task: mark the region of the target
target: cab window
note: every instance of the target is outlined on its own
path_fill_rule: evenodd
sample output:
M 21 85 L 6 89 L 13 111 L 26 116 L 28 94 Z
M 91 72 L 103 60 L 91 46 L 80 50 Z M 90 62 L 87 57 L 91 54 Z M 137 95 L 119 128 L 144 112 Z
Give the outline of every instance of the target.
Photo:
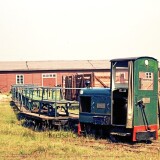
M 154 84 L 154 80 L 153 82 L 154 76 L 152 72 L 139 72 L 139 90 L 153 90 Z

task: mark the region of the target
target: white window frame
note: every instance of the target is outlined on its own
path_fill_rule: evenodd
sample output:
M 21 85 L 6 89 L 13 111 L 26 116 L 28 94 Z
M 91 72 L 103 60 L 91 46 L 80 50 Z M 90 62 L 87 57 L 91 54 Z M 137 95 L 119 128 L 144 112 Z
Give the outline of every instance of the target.
M 17 74 L 16 77 L 16 84 L 24 84 L 24 75 L 22 74 Z M 19 81 L 19 82 L 18 83 L 18 81 Z
M 42 76 L 42 78 L 57 78 L 57 74 L 55 73 L 43 73 Z

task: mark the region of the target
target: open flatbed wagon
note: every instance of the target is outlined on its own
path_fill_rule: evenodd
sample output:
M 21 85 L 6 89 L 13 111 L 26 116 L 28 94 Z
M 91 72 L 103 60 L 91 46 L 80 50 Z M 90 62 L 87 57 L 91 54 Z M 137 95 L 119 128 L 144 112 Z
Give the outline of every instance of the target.
M 12 99 L 14 103 L 20 111 L 19 116 L 21 118 L 25 119 L 25 125 L 30 126 L 34 129 L 42 130 L 49 129 L 66 129 L 70 128 L 74 130 L 77 128 L 78 121 L 79 117 L 78 112 L 77 114 L 69 112 L 70 108 L 77 107 L 78 107 L 78 101 L 69 101 L 64 99 L 61 90 L 61 88 L 56 88 L 42 87 L 31 85 L 13 85 L 12 88 Z

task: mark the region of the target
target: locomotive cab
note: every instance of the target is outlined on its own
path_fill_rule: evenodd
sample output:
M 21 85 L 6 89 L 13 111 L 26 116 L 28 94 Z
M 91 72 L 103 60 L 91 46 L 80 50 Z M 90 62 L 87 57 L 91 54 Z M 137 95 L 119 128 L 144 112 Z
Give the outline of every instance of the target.
M 127 61 L 120 61 L 119 63 L 119 59 L 114 61 L 112 61 L 111 66 L 111 96 L 112 102 L 111 106 L 112 112 L 112 125 L 122 126 L 126 126 L 127 115 L 128 99 L 128 65 Z
M 132 139 L 132 141 L 139 141 L 144 140 L 157 139 L 158 135 L 158 120 L 157 116 L 158 116 L 157 110 L 158 106 L 158 64 L 157 60 L 151 57 L 137 57 L 135 58 L 115 59 L 111 60 L 111 102 L 112 100 L 111 107 L 111 123 L 113 127 L 111 134 L 116 135 L 130 136 Z

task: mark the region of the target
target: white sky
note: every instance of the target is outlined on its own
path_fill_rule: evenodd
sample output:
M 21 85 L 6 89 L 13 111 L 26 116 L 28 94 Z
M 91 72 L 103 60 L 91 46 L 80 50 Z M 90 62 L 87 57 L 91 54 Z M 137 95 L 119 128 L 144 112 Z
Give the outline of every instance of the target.
M 78 60 L 76 59 L 90 60 L 94 59 L 99 60 L 125 57 L 146 56 L 153 56 L 160 60 L 160 0 L 0 0 L 0 61 L 5 60 Z

